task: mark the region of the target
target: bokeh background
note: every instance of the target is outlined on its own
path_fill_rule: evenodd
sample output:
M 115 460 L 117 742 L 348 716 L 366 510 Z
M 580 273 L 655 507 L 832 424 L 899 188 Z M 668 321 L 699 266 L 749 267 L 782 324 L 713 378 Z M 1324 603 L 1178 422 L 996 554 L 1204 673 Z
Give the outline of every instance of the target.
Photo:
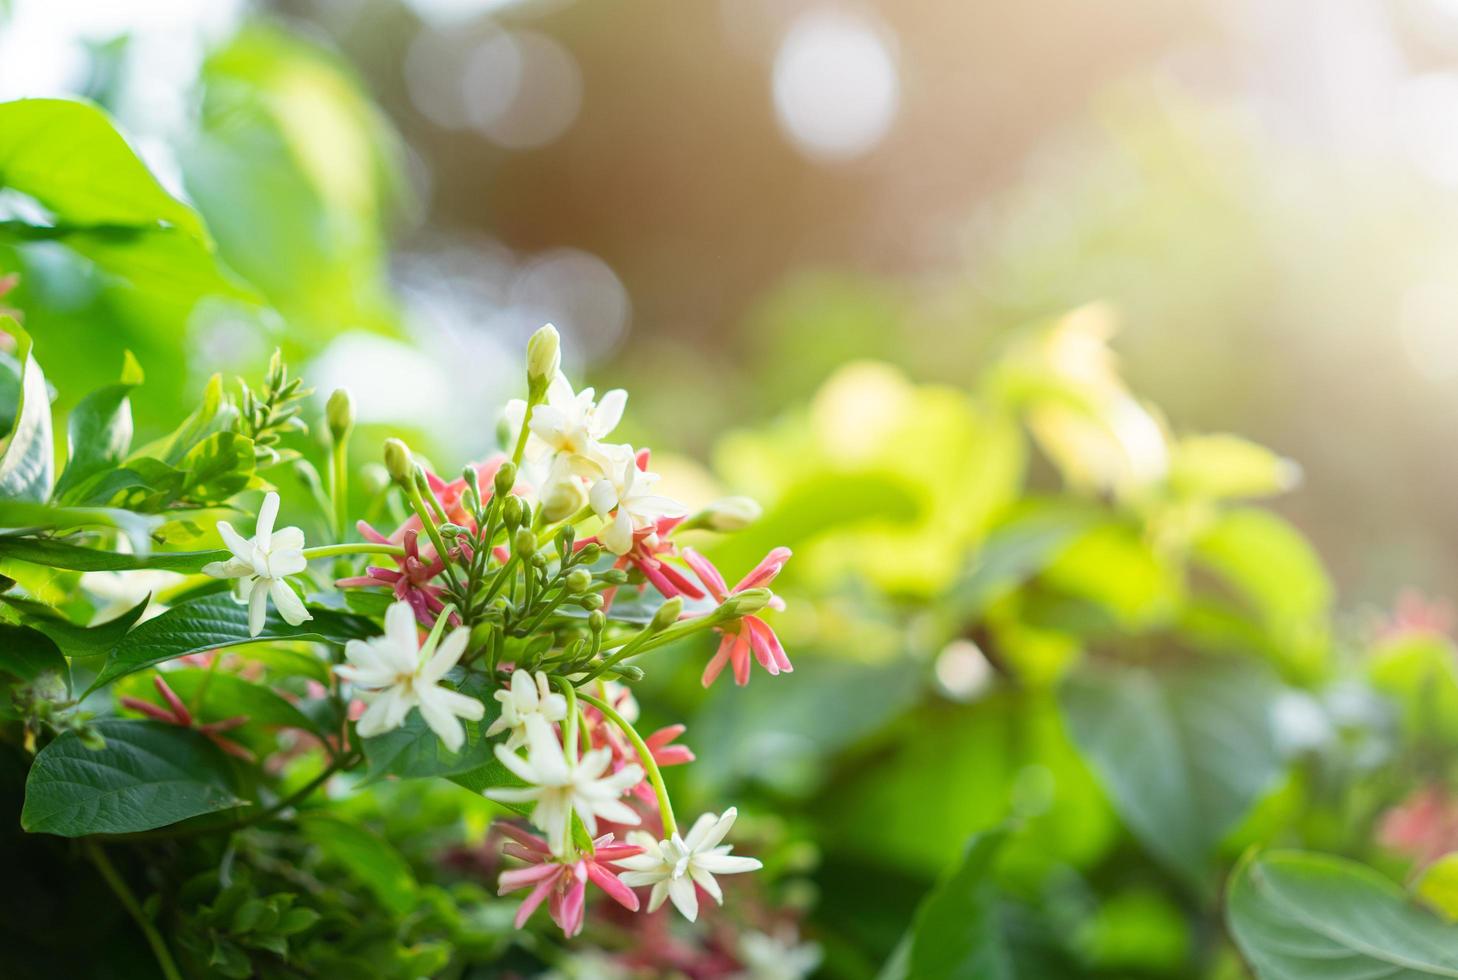
M 1402 578 L 1448 593 L 1457 585 L 1458 465 L 1448 447 L 1458 401 L 1458 222 L 1458 8 L 1444 0 L 966 4 L 924 0 L 878 4 L 815 0 L 626 0 L 611 4 L 477 0 L 84 3 L 79 0 L 9 0 L 0 41 L 0 96 L 87 94 L 113 109 L 153 165 L 201 205 L 227 256 L 289 319 L 276 333 L 192 317 L 183 346 L 150 312 L 135 329 L 186 362 L 194 387 L 215 365 L 260 361 L 276 341 L 319 360 L 319 382 L 355 378 L 368 415 L 417 418 L 464 452 L 486 441 L 468 419 L 506 395 L 513 352 L 534 324 L 551 318 L 568 334 L 575 367 L 633 382 L 637 415 L 651 418 L 658 444 L 703 453 L 712 432 L 776 415 L 848 359 L 870 356 L 906 365 L 916 377 L 966 382 L 1001 331 L 1091 299 L 1112 302 L 1124 322 L 1117 346 L 1133 387 L 1164 407 L 1176 427 L 1240 430 L 1300 462 L 1308 481 L 1280 507 L 1318 540 L 1347 596 L 1386 602 Z M 674 408 L 684 392 L 659 380 L 688 370 L 713 380 L 690 412 Z M 236 32 L 259 13 L 280 17 L 293 36 Z M 278 154 L 298 155 L 306 173 L 278 176 Z
M 769 523 L 716 553 L 725 568 L 745 567 L 782 540 L 798 551 L 784 591 L 804 598 L 783 617 L 797 675 L 746 693 L 697 691 L 694 651 L 644 691 L 668 718 L 686 717 L 700 761 L 683 792 L 711 806 L 742 790 L 785 820 L 759 833 L 783 843 L 790 871 L 812 868 L 811 929 L 832 976 L 870 976 L 903 934 L 912 908 L 973 832 L 1018 811 L 1042 821 L 1013 862 L 1106 975 L 1242 976 L 1204 893 L 1169 885 L 1170 868 L 1120 871 L 1151 832 L 1109 801 L 1072 749 L 1049 691 L 1083 652 L 1158 659 L 1172 622 L 1185 645 L 1218 632 L 1147 539 L 1181 536 L 1182 510 L 1118 512 L 1074 557 L 1050 559 L 1026 594 L 989 600 L 977 549 L 991 526 L 1028 535 L 1011 502 L 1078 482 L 1042 431 L 1040 456 L 984 408 L 1042 385 L 1027 330 L 1092 302 L 1071 341 L 1076 376 L 1116 403 L 1137 394 L 1136 426 L 1245 435 L 1298 465 L 1302 480 L 1270 506 L 1314 543 L 1326 573 L 1295 536 L 1239 512 L 1223 569 L 1256 608 L 1246 639 L 1294 686 L 1271 696 L 1272 742 L 1211 753 L 1271 778 L 1240 786 L 1230 818 L 1191 845 L 1198 878 L 1216 849 L 1229 865 L 1243 843 L 1284 839 L 1351 853 L 1370 845 L 1375 814 L 1450 764 L 1457 731 L 1424 761 L 1333 735 L 1371 704 L 1319 700 L 1369 618 L 1410 584 L 1433 596 L 1458 595 L 1458 458 L 1458 4 L 1448 0 L 1128 0 L 983 4 L 936 0 L 296 0 L 278 3 L 0 0 L 0 98 L 79 94 L 106 106 L 167 187 L 198 206 L 239 285 L 175 264 L 100 271 L 60 247 L 0 248 L 0 267 L 23 273 L 15 292 L 63 411 L 134 350 L 149 376 L 134 398 L 140 429 L 170 427 L 213 372 L 256 373 L 277 345 L 322 392 L 348 384 L 361 410 L 360 452 L 400 427 L 446 471 L 496 445 L 500 404 L 519 393 L 521 344 L 544 321 L 562 329 L 569 374 L 631 390 L 625 438 L 652 444 L 674 490 L 696 503 L 723 488 L 768 497 Z M 1368 798 L 1323 784 L 1334 770 L 1380 781 L 1391 763 L 1393 781 Z M 1320 743 L 1342 759 L 1286 780 L 1284 762 Z M 1019 678 L 1017 697 L 986 696 L 993 673 Z M 1096 342 L 1109 322 L 1121 385 Z M 1333 593 L 1342 612 L 1335 644 L 1327 632 Z M 1392 719 L 1363 715 L 1370 735 Z

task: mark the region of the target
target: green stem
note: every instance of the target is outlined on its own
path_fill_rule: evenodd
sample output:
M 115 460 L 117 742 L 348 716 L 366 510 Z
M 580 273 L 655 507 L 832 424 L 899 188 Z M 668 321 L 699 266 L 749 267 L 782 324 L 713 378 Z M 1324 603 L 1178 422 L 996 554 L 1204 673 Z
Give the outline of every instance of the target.
M 344 555 L 365 554 L 381 554 L 404 558 L 406 552 L 402 546 L 381 544 L 369 542 L 354 542 L 319 546 L 303 549 L 303 556 L 310 560 Z
M 677 833 L 677 827 L 667 790 L 660 771 L 651 751 L 633 726 L 605 701 L 584 693 L 578 693 L 580 699 L 594 706 L 619 727 L 634 746 L 657 796 L 665 837 L 669 838 Z
M 88 857 L 121 903 L 140 928 L 151 948 L 163 977 L 167 980 L 182 980 L 182 976 L 165 942 L 147 916 L 129 887 L 110 861 L 99 844 L 92 840 L 86 840 L 83 844 Z
M 342 540 L 346 534 L 348 501 L 347 440 L 341 438 L 333 447 L 331 458 L 331 493 L 334 509 L 334 521 L 336 538 Z
M 436 550 L 437 555 L 443 564 L 445 573 L 453 588 L 459 594 L 461 590 L 461 585 L 455 573 L 454 565 L 434 520 L 416 482 L 411 480 L 407 488 L 407 492 L 413 506 L 417 512 Z

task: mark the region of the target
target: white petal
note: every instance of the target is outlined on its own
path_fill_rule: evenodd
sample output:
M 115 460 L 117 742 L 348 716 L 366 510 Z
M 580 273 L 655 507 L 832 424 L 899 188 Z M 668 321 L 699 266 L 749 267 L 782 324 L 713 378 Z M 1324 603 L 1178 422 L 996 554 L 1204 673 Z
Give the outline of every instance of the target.
M 279 508 L 280 500 L 278 492 L 270 491 L 265 496 L 258 515 L 254 540 L 258 543 L 265 543 L 271 539 Z
M 720 887 L 712 875 L 700 866 L 691 862 L 689 866 L 689 874 L 693 881 L 701 887 L 719 904 L 723 905 L 723 894 Z
M 695 855 L 692 864 L 714 874 L 730 874 L 743 873 L 759 870 L 763 864 L 757 859 L 732 855 L 715 853 Z
M 418 633 L 415 614 L 409 603 L 402 600 L 394 603 L 387 608 L 384 619 L 384 634 L 393 646 L 410 652 L 411 668 L 419 647 Z
M 418 676 L 424 683 L 431 684 L 443 677 L 460 659 L 464 652 L 469 638 L 470 630 L 461 626 L 448 635 L 440 644 L 425 666 L 420 669 Z
M 531 765 L 537 774 L 536 782 L 546 785 L 563 785 L 569 780 L 570 773 L 563 749 L 550 725 L 538 715 L 531 715 L 526 720 L 528 755 Z
M 609 480 L 603 479 L 595 482 L 589 492 L 589 502 L 594 512 L 600 517 L 605 517 L 617 506 L 618 498 L 616 489 Z
M 656 884 L 668 877 L 668 872 L 665 868 L 649 871 L 637 871 L 629 870 L 619 875 L 620 880 L 626 885 L 633 888 Z M 626 859 L 613 862 L 620 866 L 626 866 Z
M 675 906 L 685 918 L 692 922 L 696 920 L 698 909 L 698 902 L 695 887 L 691 879 L 684 877 L 671 880 L 668 885 L 669 896 Z
M 710 831 L 719 821 L 714 813 L 705 813 L 696 820 L 684 839 L 686 847 L 691 851 L 698 851 L 713 846 L 707 842 Z
M 297 626 L 313 618 L 304 605 L 302 601 L 287 583 L 281 579 L 274 579 L 269 590 L 280 613 L 286 622 L 293 626 Z
M 464 742 L 465 734 L 463 726 L 442 700 L 438 699 L 433 692 L 419 692 L 419 709 L 427 724 L 441 740 L 445 747 L 452 752 L 458 752 Z
M 669 886 L 669 879 L 665 878 L 654 885 L 647 908 L 649 912 L 653 912 L 662 906 L 667 895 Z
M 604 394 L 594 411 L 591 435 L 596 439 L 601 439 L 610 433 L 620 422 L 626 405 L 627 395 L 623 389 L 612 389 Z
M 248 605 L 248 616 L 250 636 L 258 636 L 263 630 L 266 620 L 268 589 L 260 586 L 264 583 L 257 581 L 251 581 L 249 585 L 250 590 Z
M 474 721 L 480 720 L 484 716 L 485 706 L 478 700 L 462 693 L 442 687 L 430 687 L 422 689 L 417 687 L 421 701 L 432 700 L 454 715 Z
M 631 550 L 634 526 L 631 516 L 627 513 L 625 508 L 620 508 L 616 516 L 600 533 L 599 537 L 603 544 L 612 552 L 619 555 L 625 554 Z
M 268 549 L 270 553 L 276 555 L 281 552 L 296 551 L 303 549 L 305 545 L 305 539 L 302 530 L 294 526 L 290 526 L 274 532 L 268 540 Z
M 217 521 L 217 528 L 227 549 L 231 552 L 237 560 L 246 564 L 252 568 L 252 559 L 253 545 L 251 541 L 242 537 L 228 521 Z

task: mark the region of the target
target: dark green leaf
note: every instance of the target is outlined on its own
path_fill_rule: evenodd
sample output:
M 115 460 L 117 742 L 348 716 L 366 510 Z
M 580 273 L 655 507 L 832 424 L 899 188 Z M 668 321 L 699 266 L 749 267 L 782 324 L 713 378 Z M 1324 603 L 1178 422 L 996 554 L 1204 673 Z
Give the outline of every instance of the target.
M 398 916 L 411 911 L 416 904 L 418 885 L 408 863 L 388 842 L 361 826 L 332 816 L 310 813 L 300 819 L 304 832 L 327 857 L 372 891 L 378 900 Z
M 121 383 L 110 385 L 90 393 L 72 410 L 68 419 L 68 461 L 55 489 L 56 498 L 65 502 L 81 502 L 68 500 L 67 494 L 87 480 L 119 464 L 130 447 L 133 431 L 129 392 L 142 382 L 142 373 L 131 353 L 126 353 Z
M 129 833 L 168 825 L 191 817 L 239 806 L 245 802 L 237 797 L 226 757 L 205 737 L 193 731 L 153 722 L 112 719 L 99 722 L 93 728 L 106 740 L 104 749 L 89 750 L 74 732 L 66 732 L 38 754 L 28 776 L 21 823 L 26 831 L 72 837 L 101 833 Z
M 0 537 L 0 556 L 55 568 L 83 571 L 120 571 L 142 569 L 164 570 L 185 573 L 197 573 L 208 563 L 227 559 L 230 553 L 225 550 L 164 553 L 156 553 L 141 557 L 136 555 L 74 545 L 58 539 L 33 537 Z
M 1093 670 L 1074 677 L 1061 690 L 1061 699 L 1073 739 L 1103 783 L 1128 828 L 1152 854 L 1199 888 L 1207 888 L 1216 845 L 1278 780 L 1283 769 L 1272 726 L 1271 705 L 1281 689 L 1259 665 L 1236 662 L 1164 670 L 1159 674 L 1136 668 Z
M 319 641 L 339 644 L 376 635 L 380 628 L 365 618 L 323 609 L 310 609 L 314 618 L 298 626 L 290 626 L 271 608 L 261 634 L 255 637 L 249 635 L 247 609 L 228 595 L 212 595 L 176 606 L 154 619 L 147 621 L 125 636 L 111 652 L 101 673 L 91 686 L 93 690 L 128 674 L 180 656 L 242 644 L 275 640 Z
M 466 740 L 459 753 L 450 752 L 425 722 L 416 709 L 399 729 L 362 741 L 368 760 L 368 777 L 370 781 L 390 776 L 405 778 L 448 777 L 471 773 L 495 762 L 491 743 L 481 737 L 479 723 L 465 722 Z
M 1400 980 L 1458 976 L 1458 926 L 1445 923 L 1415 905 L 1397 885 L 1368 867 L 1335 856 L 1289 851 L 1248 854 L 1234 873 L 1227 897 L 1227 921 L 1237 943 L 1259 980 L 1326 980 L 1361 977 Z
M 48 530 L 66 530 L 85 527 L 104 527 L 118 529 L 127 536 L 135 554 L 145 556 L 151 549 L 151 532 L 163 522 L 162 518 L 116 508 L 98 507 L 55 507 L 40 503 L 17 500 L 0 500 L 0 529 L 25 531 Z
M 23 681 L 31 681 L 47 671 L 55 673 L 70 685 L 69 666 L 54 641 L 41 632 L 27 627 L 0 624 L 0 672 L 8 673 Z
M 55 615 L 43 615 L 30 608 L 22 611 L 24 622 L 51 638 L 71 660 L 85 660 L 109 653 L 146 610 L 150 602 L 150 597 L 124 613 L 96 626 L 88 627 L 78 626 Z
M 991 875 L 993 863 L 1007 835 L 1005 831 L 996 830 L 976 835 L 970 843 L 964 860 L 954 873 L 926 898 L 917 912 L 912 931 L 908 976 L 924 980 L 987 980 L 1014 976 L 1012 961 L 1003 941 L 997 906 L 997 894 Z

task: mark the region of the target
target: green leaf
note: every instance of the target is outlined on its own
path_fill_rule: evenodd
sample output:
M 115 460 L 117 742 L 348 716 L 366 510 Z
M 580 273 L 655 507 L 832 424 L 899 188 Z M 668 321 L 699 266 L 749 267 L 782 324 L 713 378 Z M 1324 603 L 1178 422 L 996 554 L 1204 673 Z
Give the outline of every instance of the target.
M 1193 558 L 1222 579 L 1260 619 L 1280 656 L 1278 665 L 1289 675 L 1302 680 L 1316 678 L 1326 663 L 1329 649 L 1327 620 L 1334 590 L 1320 559 L 1311 545 L 1297 529 L 1274 513 L 1251 508 L 1231 511 L 1222 515 L 1215 525 L 1195 543 Z
M 23 626 L 0 624 L 0 672 L 8 673 L 22 681 L 31 681 L 47 672 L 54 672 L 66 682 L 68 689 L 70 684 L 69 666 L 54 641 L 39 631 Z
M 1181 438 L 1175 446 L 1170 460 L 1169 479 L 1171 489 L 1185 497 L 1201 499 L 1244 499 L 1274 495 L 1290 489 L 1300 479 L 1299 467 L 1263 446 L 1237 436 L 1228 434 L 1206 434 Z
M 908 976 L 923 980 L 957 980 L 961 978 L 1001 978 L 1015 976 L 1010 955 L 1004 944 L 997 904 L 997 892 L 991 877 L 993 864 L 1008 833 L 995 829 L 974 836 L 959 867 L 923 901 L 916 914 L 912 930 Z
M 74 545 L 58 539 L 33 537 L 0 537 L 0 558 L 9 558 L 54 568 L 82 571 L 121 571 L 143 569 L 162 570 L 196 574 L 208 563 L 227 559 L 230 553 L 223 549 L 187 552 L 158 553 L 142 556 Z
M 85 102 L 47 99 L 27 99 L 0 104 L 0 187 L 22 192 L 45 206 L 60 223 L 85 226 L 114 225 L 137 227 L 172 225 L 199 242 L 207 241 L 200 217 L 189 207 L 169 195 L 155 179 L 101 110 Z
M 164 677 L 168 684 L 201 722 L 205 723 L 243 715 L 248 717 L 250 725 L 293 728 L 314 732 L 315 724 L 296 707 L 271 689 L 238 676 L 205 669 L 168 670 Z M 118 692 L 162 704 L 150 679 L 133 675 L 118 684 Z
M 329 815 L 311 813 L 303 816 L 300 822 L 306 836 L 331 860 L 371 891 L 383 905 L 397 915 L 405 915 L 415 907 L 419 887 L 408 863 L 387 841 L 361 826 Z
M 276 640 L 315 641 L 342 644 L 351 639 L 362 639 L 379 634 L 379 627 L 368 619 L 319 608 L 310 609 L 314 618 L 298 626 L 289 625 L 271 608 L 262 632 L 257 637 L 249 635 L 247 609 L 227 595 L 212 595 L 176 606 L 159 616 L 142 624 L 123 638 L 110 653 L 105 666 L 88 691 L 94 690 L 123 676 L 184 655 L 249 643 Z
M 119 464 L 130 447 L 133 431 L 129 393 L 142 382 L 142 371 L 129 351 L 125 356 L 121 382 L 90 392 L 72 411 L 68 419 L 68 462 L 55 488 L 56 499 L 68 502 L 67 494 L 84 481 Z
M 1151 854 L 1198 888 L 1209 889 L 1212 859 L 1221 840 L 1279 779 L 1284 769 L 1271 722 L 1271 705 L 1281 688 L 1255 664 L 1234 661 L 1163 670 L 1158 674 L 1139 668 L 1092 670 L 1071 678 L 1061 690 L 1061 702 L 1074 740 L 1104 785 L 1126 825 Z
M 0 455 L 0 500 L 42 502 L 50 496 L 54 473 L 53 440 L 49 395 L 43 374 L 33 355 L 31 336 L 12 318 L 0 313 L 0 329 L 15 341 L 17 358 L 21 366 L 21 388 L 13 425 L 5 435 Z M 0 188 L 5 184 L 0 174 Z M 4 140 L 4 135 L 0 135 L 0 145 Z
M 1426 868 L 1414 888 L 1414 893 L 1426 904 L 1450 922 L 1458 922 L 1458 851 L 1439 858 Z
M 0 500 L 0 528 L 22 531 L 50 530 L 55 531 L 86 527 L 103 527 L 117 529 L 126 535 L 136 555 L 145 557 L 151 550 L 151 532 L 164 522 L 161 517 L 139 514 L 124 509 L 101 507 L 57 507 L 44 504 L 18 500 Z
M 28 777 L 20 824 L 26 831 L 72 837 L 101 833 L 123 833 L 148 830 L 199 815 L 236 807 L 246 802 L 236 796 L 232 775 L 225 756 L 205 737 L 193 731 L 153 722 L 109 719 L 92 726 L 105 740 L 105 748 L 89 750 L 74 732 L 65 733 L 44 748 L 35 758 Z
M 105 655 L 113 648 L 144 613 L 150 602 L 150 596 L 129 610 L 104 623 L 90 627 L 78 626 L 56 615 L 40 615 L 24 609 L 22 615 L 26 624 L 43 633 L 56 643 L 67 656 L 74 660 L 84 660 Z
M 1248 854 L 1235 871 L 1227 896 L 1227 921 L 1237 944 L 1259 980 L 1332 980 L 1336 978 L 1380 977 L 1384 980 L 1418 980 L 1435 977 L 1458 978 L 1458 927 L 1446 924 L 1412 904 L 1399 887 L 1367 866 L 1334 856 L 1291 851 Z
M 362 741 L 368 761 L 367 780 L 372 781 L 389 776 L 405 778 L 451 777 L 479 771 L 495 762 L 491 743 L 480 735 L 480 723 L 465 721 L 466 740 L 459 752 L 450 752 L 421 716 L 415 709 L 399 729 Z

